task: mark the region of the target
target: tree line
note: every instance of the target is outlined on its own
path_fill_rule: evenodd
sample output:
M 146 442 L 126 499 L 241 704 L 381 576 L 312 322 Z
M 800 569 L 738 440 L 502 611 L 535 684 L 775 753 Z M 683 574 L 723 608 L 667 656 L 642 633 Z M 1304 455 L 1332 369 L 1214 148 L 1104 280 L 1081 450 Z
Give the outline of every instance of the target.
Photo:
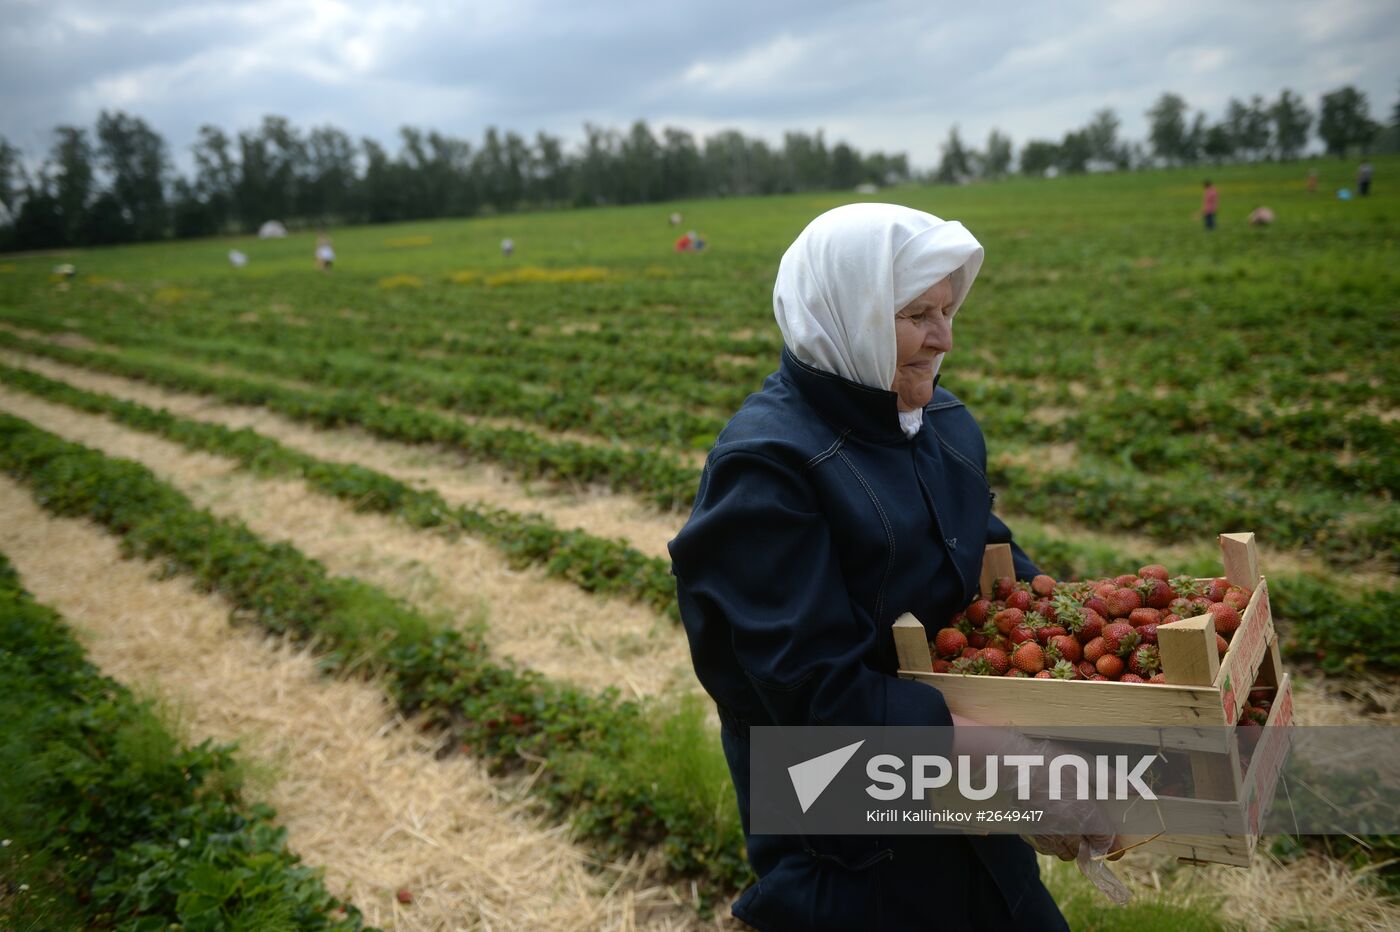
M 822 133 L 787 132 L 781 149 L 731 130 L 699 140 L 685 130 L 666 126 L 658 138 L 645 121 L 636 121 L 627 133 L 588 124 L 578 151 L 567 152 L 561 139 L 540 131 L 531 142 L 514 132 L 488 128 L 479 144 L 430 130 L 402 127 L 396 154 L 369 137 L 357 141 L 333 125 L 301 130 L 284 117 L 266 116 L 259 127 L 230 136 L 217 126 L 202 125 L 191 149 L 194 170 L 188 175 L 173 172 L 166 141 L 140 117 L 104 110 L 91 134 L 81 127 L 57 126 L 51 150 L 34 171 L 26 170 L 20 151 L 0 137 L 0 248 L 34 249 L 253 232 L 269 218 L 304 226 L 468 216 L 528 208 L 624 204 L 692 198 L 849 188 L 867 182 L 884 185 L 910 178 L 905 154 L 862 153 L 843 141 L 829 146 Z
M 253 232 L 268 218 L 304 226 L 468 216 L 530 208 L 642 203 L 688 198 L 848 189 L 863 183 L 890 184 L 911 178 L 907 154 L 862 153 L 843 141 L 829 147 L 822 133 L 787 132 L 780 148 L 731 130 L 700 139 L 680 128 L 664 127 L 659 136 L 641 119 L 624 132 L 586 123 L 582 142 L 569 152 L 560 138 L 540 131 L 531 141 L 514 132 L 488 128 L 479 143 L 413 127 L 403 127 L 394 154 L 373 138 L 354 139 L 333 125 L 301 130 L 284 117 L 266 116 L 260 126 L 230 135 L 214 125 L 202 125 L 191 148 L 193 172 L 174 172 L 166 140 L 138 116 L 103 110 L 92 129 L 59 125 L 46 158 L 29 168 L 19 149 L 0 137 L 0 249 L 36 249 Z M 919 180 L 948 183 L 1020 173 L 1074 172 L 1244 160 L 1298 158 L 1316 133 L 1330 155 L 1344 155 L 1377 147 L 1400 152 L 1400 102 L 1385 127 L 1371 118 L 1365 94 L 1347 86 L 1322 97 L 1316 117 L 1299 96 L 1285 89 L 1275 101 L 1232 99 L 1216 122 L 1191 109 L 1180 95 L 1165 92 L 1147 112 L 1150 128 L 1146 142 L 1123 142 L 1116 113 L 1106 108 L 1059 140 L 1031 139 L 1017 153 L 1009 136 L 993 129 L 983 150 L 970 148 L 952 127 L 937 167 Z
M 1374 151 L 1400 152 L 1400 100 L 1394 106 L 1387 126 L 1372 119 L 1366 95 L 1350 85 L 1321 96 L 1316 115 L 1295 92 L 1285 89 L 1271 102 L 1256 94 L 1247 101 L 1231 98 L 1220 118 L 1212 121 L 1203 111 L 1192 112 L 1183 96 L 1164 92 L 1146 112 L 1149 129 L 1147 140 L 1127 142 L 1119 137 L 1120 121 L 1113 109 L 1100 109 L 1085 126 L 1066 132 L 1060 140 L 1031 139 L 1023 145 L 1016 159 L 1010 138 L 994 128 L 981 151 L 967 146 L 954 126 L 941 148 L 940 164 L 923 180 L 946 183 L 1007 176 L 1015 170 L 1031 175 L 1266 160 L 1292 160 L 1300 157 L 1315 135 L 1328 155 L 1342 157 Z

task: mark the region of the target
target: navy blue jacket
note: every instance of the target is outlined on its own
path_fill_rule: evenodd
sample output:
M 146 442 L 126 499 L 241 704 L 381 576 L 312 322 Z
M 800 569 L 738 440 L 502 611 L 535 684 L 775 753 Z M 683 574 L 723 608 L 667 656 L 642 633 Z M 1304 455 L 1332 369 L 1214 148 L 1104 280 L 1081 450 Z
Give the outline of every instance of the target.
M 719 707 L 722 740 L 735 786 L 751 864 L 759 879 L 735 904 L 734 914 L 760 929 L 855 928 L 875 922 L 888 929 L 928 928 L 936 915 L 942 928 L 1063 928 L 1063 922 L 1040 884 L 1033 851 L 1015 836 L 841 837 L 760 836 L 749 833 L 749 725 L 952 725 L 942 694 L 924 684 L 899 679 L 891 625 L 905 611 L 936 628 L 970 601 L 977 588 L 984 547 L 989 542 L 1011 542 L 1018 574 L 1026 579 L 1038 572 L 993 512 L 984 441 L 976 421 L 953 395 L 939 387 L 924 412 L 924 427 L 911 441 L 900 429 L 894 392 L 871 389 L 803 364 L 784 350 L 779 370 L 745 403 L 720 434 L 709 456 L 690 519 L 670 546 L 681 612 L 698 678 Z

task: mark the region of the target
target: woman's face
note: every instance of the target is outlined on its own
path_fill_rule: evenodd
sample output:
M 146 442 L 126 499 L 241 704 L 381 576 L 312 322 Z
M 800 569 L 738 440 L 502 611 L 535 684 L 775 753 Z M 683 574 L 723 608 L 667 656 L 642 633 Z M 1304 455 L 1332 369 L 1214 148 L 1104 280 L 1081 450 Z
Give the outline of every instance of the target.
M 935 359 L 952 349 L 951 310 L 954 298 L 951 277 L 945 277 L 896 312 L 896 374 L 891 388 L 898 396 L 898 406 L 900 411 L 914 411 L 929 403 L 932 397 Z

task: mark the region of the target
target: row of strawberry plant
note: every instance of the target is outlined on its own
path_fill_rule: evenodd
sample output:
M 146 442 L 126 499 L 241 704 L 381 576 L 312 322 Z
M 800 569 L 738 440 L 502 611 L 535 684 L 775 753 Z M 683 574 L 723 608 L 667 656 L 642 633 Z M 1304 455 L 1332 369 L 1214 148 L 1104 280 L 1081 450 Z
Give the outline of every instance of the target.
M 166 388 L 211 395 L 233 404 L 261 406 L 297 420 L 328 428 L 354 426 L 381 438 L 413 444 L 433 444 L 453 448 L 469 455 L 495 460 L 525 478 L 543 477 L 561 483 L 605 484 L 611 489 L 639 494 L 659 507 L 673 509 L 689 505 L 698 479 L 695 469 L 661 453 L 546 439 L 527 431 L 468 424 L 458 419 L 411 406 L 380 402 L 373 392 L 348 390 L 331 394 L 302 390 L 241 377 L 216 375 L 202 369 L 165 360 L 157 361 L 129 355 L 78 349 L 23 338 L 0 330 L 0 345 L 75 365 L 137 379 Z
M 1234 488 L 1220 483 L 1183 483 L 1085 461 L 1072 469 L 1020 465 L 1003 455 L 992 459 L 990 477 L 995 487 L 1006 489 L 1010 510 L 1046 520 L 1072 520 L 1105 530 L 1143 532 L 1166 542 L 1187 539 L 1201 528 L 1249 527 L 1276 546 L 1308 547 L 1340 565 L 1379 558 L 1395 561 L 1400 550 L 1400 505 L 1385 502 L 1361 516 L 1351 513 L 1337 495 Z M 325 427 L 356 426 L 383 438 L 410 443 L 435 443 L 493 459 L 522 475 L 566 482 L 602 482 L 612 489 L 640 495 L 663 508 L 681 509 L 691 502 L 698 480 L 697 471 L 664 454 L 549 440 L 528 432 L 469 425 L 445 415 L 381 401 L 364 391 L 346 391 L 328 395 L 229 375 L 219 376 L 171 361 L 65 347 L 0 331 L 0 345 L 77 365 L 139 379 L 165 387 L 213 395 L 231 403 L 261 405 L 291 417 Z
M 148 706 L 90 664 L 62 617 L 29 597 L 8 561 L 0 554 L 0 745 L 0 873 L 13 895 L 0 897 L 0 926 L 7 928 L 114 928 L 134 930 L 243 928 L 360 929 L 360 911 L 327 893 L 319 870 L 308 867 L 289 848 L 270 807 L 246 802 L 233 747 L 206 743 L 182 747 Z
M 667 563 L 646 557 L 620 542 L 599 539 L 580 531 L 561 531 L 543 519 L 525 518 L 506 512 L 449 506 L 434 490 L 417 490 L 391 477 L 361 467 L 329 463 L 285 447 L 246 428 L 238 430 L 184 418 L 109 396 L 88 392 L 27 370 L 0 365 L 0 382 L 53 401 L 108 417 L 137 429 L 165 436 L 188 447 L 231 457 L 250 469 L 297 475 L 322 492 L 354 503 L 358 508 L 394 515 L 415 528 L 452 527 L 492 540 L 514 560 L 536 562 L 587 591 L 619 595 L 647 605 L 675 619 L 679 616 Z M 1400 634 L 1384 620 L 1400 612 L 1400 591 L 1371 589 L 1350 593 L 1334 580 L 1293 573 L 1274 577 L 1274 605 L 1286 628 L 1285 650 L 1293 657 L 1318 662 L 1328 671 L 1366 667 L 1400 669 Z M 1023 545 L 1058 579 L 1110 575 L 1123 571 L 1120 553 L 1106 545 L 1030 531 L 1019 532 Z M 1216 574 L 1220 568 L 1211 560 L 1183 569 L 1203 576 Z
M 558 818 L 567 818 L 613 856 L 659 845 L 670 869 L 724 896 L 750 879 L 722 752 L 698 702 L 686 699 L 677 705 L 621 701 L 612 689 L 598 696 L 492 659 L 479 630 L 465 630 L 425 617 L 373 587 L 353 579 L 330 577 L 322 566 L 286 543 L 268 544 L 243 527 L 200 510 L 142 466 L 65 441 L 10 415 L 0 415 L 0 468 L 30 486 L 36 501 L 55 514 L 87 517 L 121 536 L 127 553 L 162 562 L 167 572 L 189 574 L 201 588 L 223 595 L 239 618 L 322 647 L 328 669 L 374 672 L 402 709 L 448 731 L 453 742 L 499 771 L 521 768 L 526 760 L 547 760 L 530 785 L 532 793 Z
M 295 475 L 322 493 L 353 503 L 357 510 L 390 514 L 417 528 L 457 529 L 490 540 L 518 565 L 536 564 L 592 593 L 616 595 L 640 602 L 678 621 L 672 577 L 666 562 L 645 556 L 623 542 L 599 538 L 580 530 L 562 530 L 541 516 L 522 516 L 507 510 L 449 505 L 437 491 L 417 489 L 388 475 L 357 465 L 328 462 L 289 448 L 248 428 L 234 430 L 222 425 L 190 419 L 111 396 L 90 392 L 33 372 L 0 364 L 0 382 L 34 395 L 87 412 L 104 415 L 121 424 L 171 439 L 187 448 L 226 456 L 259 473 Z

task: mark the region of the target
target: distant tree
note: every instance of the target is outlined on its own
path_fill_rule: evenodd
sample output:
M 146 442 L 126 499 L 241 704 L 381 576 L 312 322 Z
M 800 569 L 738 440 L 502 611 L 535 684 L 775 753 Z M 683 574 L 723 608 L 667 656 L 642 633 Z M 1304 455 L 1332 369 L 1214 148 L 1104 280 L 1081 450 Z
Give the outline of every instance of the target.
M 800 132 L 788 132 L 784 134 L 784 143 L 781 155 L 782 166 L 780 173 L 791 190 L 813 190 L 824 189 L 830 185 L 831 173 L 830 156 L 825 143 L 823 134 L 820 130 L 811 135 Z
M 559 206 L 564 204 L 567 198 L 570 184 L 570 167 L 565 158 L 561 140 L 540 130 L 537 134 L 533 151 L 536 183 L 534 200 L 546 206 Z
M 295 188 L 298 202 L 297 214 L 322 225 L 333 218 L 344 221 L 350 214 L 352 194 L 356 180 L 355 145 L 348 135 L 336 127 L 328 125 L 311 129 L 304 143 L 304 158 L 300 164 Z
M 1268 109 L 1268 117 L 1272 123 L 1275 156 L 1282 160 L 1296 159 L 1306 145 L 1313 117 L 1301 98 L 1288 89 L 1284 89 L 1277 100 Z
M 1389 125 L 1385 133 L 1385 150 L 1391 152 L 1400 152 L 1400 99 L 1397 100 L 1392 109 Z
M 1186 100 L 1175 94 L 1165 92 L 1147 112 L 1150 125 L 1149 134 L 1154 155 L 1170 164 L 1180 164 L 1191 160 L 1188 155 L 1190 145 L 1185 118 L 1187 107 Z
M 219 128 L 205 123 L 199 128 L 197 140 L 192 149 L 196 170 L 194 181 L 184 192 L 185 199 L 180 210 L 187 228 L 198 229 L 200 235 L 222 232 L 234 217 L 237 200 L 237 191 L 240 171 L 230 151 L 231 141 Z M 248 217 L 244 222 L 250 225 L 258 221 Z M 199 218 L 200 205 L 204 216 Z
M 1059 147 L 1057 163 L 1061 170 L 1070 173 L 1082 173 L 1086 171 L 1088 162 L 1092 155 L 1092 145 L 1087 128 L 1066 133 Z
M 941 149 L 941 160 L 935 176 L 938 181 L 944 183 L 959 183 L 973 177 L 973 158 L 962 142 L 956 124 L 949 131 L 948 137 Z
M 1206 117 L 1204 113 L 1198 111 L 1193 118 L 1190 127 L 1186 133 L 1182 144 L 1181 161 L 1185 164 L 1194 164 L 1200 161 L 1204 148 L 1206 136 L 1208 130 Z
M 859 153 L 843 141 L 838 143 L 832 148 L 830 156 L 830 176 L 826 185 L 839 190 L 851 188 L 862 182 L 863 168 Z
M 22 153 L 5 138 L 0 135 L 0 208 L 3 212 L 0 222 L 12 223 L 17 216 L 19 205 L 26 179 L 22 163 Z
M 1020 160 L 1020 169 L 1023 174 L 1034 176 L 1043 176 L 1049 168 L 1057 166 L 1060 159 L 1059 146 L 1055 143 L 1043 140 L 1032 140 L 1027 142 L 1021 151 Z
M 361 148 L 364 154 L 365 172 L 358 184 L 355 198 L 356 212 L 371 222 L 385 222 L 401 218 L 400 193 L 397 183 L 395 167 L 384 148 L 374 140 L 366 137 L 361 140 Z
M 1366 151 L 1381 129 L 1370 117 L 1369 106 L 1365 94 L 1349 85 L 1322 97 L 1318 133 L 1324 141 L 1328 153 L 1342 157 L 1355 148 Z
M 1213 124 L 1205 132 L 1202 147 L 1202 154 L 1207 160 L 1217 163 L 1224 162 L 1233 156 L 1236 151 L 1236 138 L 1230 124 L 1226 122 Z
M 1120 125 L 1119 119 L 1111 108 L 1103 108 L 1095 113 L 1093 119 L 1084 129 L 1089 147 L 1090 158 L 1103 162 L 1110 162 L 1120 167 L 1126 167 L 1126 154 L 1118 142 L 1117 135 Z
M 168 159 L 164 139 L 141 119 L 119 111 L 111 113 L 104 111 L 99 115 L 96 130 L 98 141 L 97 156 L 99 164 L 110 180 L 109 192 L 118 216 L 115 235 L 105 235 L 102 241 L 110 242 L 118 239 L 153 240 L 165 237 L 168 223 L 165 193 Z
M 85 130 L 70 126 L 60 126 L 55 129 L 56 140 L 50 154 L 50 160 L 54 168 L 54 198 L 63 231 L 63 245 L 86 245 L 90 240 L 88 233 L 90 225 L 88 212 L 95 199 L 93 151 Z
M 985 177 L 994 178 L 999 178 L 1009 174 L 1013 160 L 1013 145 L 1011 139 L 995 128 L 990 131 L 982 161 L 982 173 Z
M 627 183 L 626 188 L 621 194 L 621 200 L 629 203 L 646 202 L 659 199 L 661 194 L 663 173 L 662 148 L 644 120 L 637 120 L 632 126 L 622 145 L 623 175 Z

